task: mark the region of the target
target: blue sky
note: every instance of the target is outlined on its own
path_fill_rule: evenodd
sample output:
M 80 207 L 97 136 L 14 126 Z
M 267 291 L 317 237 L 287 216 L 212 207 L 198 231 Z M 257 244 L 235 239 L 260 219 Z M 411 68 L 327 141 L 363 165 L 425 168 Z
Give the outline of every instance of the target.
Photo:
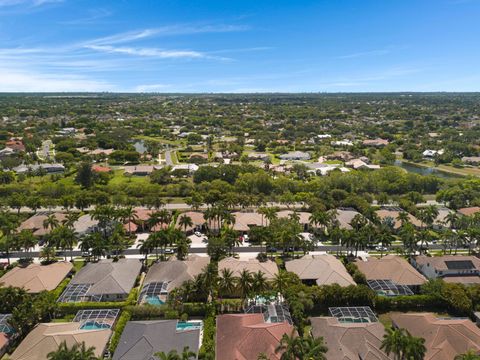
M 133 92 L 344 92 L 367 91 L 480 91 L 480 0 L 319 0 L 315 1 L 211 0 L 130 0 L 101 1 L 79 0 L 0 0 L 0 91 L 110 91 Z

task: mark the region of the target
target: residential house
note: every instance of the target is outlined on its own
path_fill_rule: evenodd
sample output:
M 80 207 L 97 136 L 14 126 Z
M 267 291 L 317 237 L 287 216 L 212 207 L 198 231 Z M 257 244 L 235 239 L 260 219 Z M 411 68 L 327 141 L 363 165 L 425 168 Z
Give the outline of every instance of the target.
M 366 146 L 380 147 L 387 146 L 389 143 L 389 141 L 385 139 L 377 138 L 375 139 L 367 139 L 362 142 L 363 145 Z
M 480 207 L 476 206 L 472 207 L 468 207 L 457 209 L 458 213 L 464 216 L 472 216 L 479 212 L 480 212 Z
M 35 294 L 44 291 L 50 291 L 56 289 L 61 282 L 65 279 L 72 269 L 72 263 L 63 261 L 47 265 L 31 264 L 26 267 L 15 267 L 1 277 L 0 282 L 1 286 L 6 287 L 10 286 L 19 288 L 23 288 L 29 293 Z
M 451 255 L 447 255 L 435 257 L 428 257 L 423 255 L 412 258 L 412 265 L 416 267 L 420 272 L 430 279 L 441 278 L 446 282 L 452 283 L 473 284 L 480 284 L 480 259 L 474 256 Z
M 73 224 L 74 231 L 80 236 L 96 231 L 98 227 L 99 221 L 92 218 L 90 214 L 86 214 L 81 216 L 80 216 L 77 221 Z
M 12 149 L 15 153 L 24 152 L 25 152 L 26 149 L 22 139 L 16 138 L 12 138 L 5 143 L 5 147 L 8 148 Z
M 45 228 L 44 222 L 48 217 L 49 215 L 53 215 L 58 222 L 61 223 L 66 219 L 66 215 L 64 213 L 56 212 L 54 213 L 40 212 L 23 221 L 17 229 L 17 231 L 28 230 L 32 231 L 33 235 L 41 237 L 46 235 L 50 233 L 51 229 L 50 227 Z
M 295 273 L 304 282 L 308 284 L 326 285 L 337 284 L 343 286 L 356 285 L 355 281 L 347 271 L 341 261 L 336 258 L 333 255 L 326 254 L 322 255 L 307 255 L 299 259 L 292 260 L 285 263 L 286 270 Z
M 357 215 L 362 216 L 359 212 L 352 208 L 339 208 L 337 209 L 336 210 L 336 214 L 335 218 L 339 225 L 341 229 L 352 229 L 351 223 L 352 221 Z
M 461 158 L 462 162 L 471 165 L 478 166 L 480 163 L 480 156 L 470 156 L 466 157 L 463 157 Z
M 248 272 L 253 273 L 262 272 L 265 278 L 269 280 L 273 280 L 278 273 L 278 267 L 274 261 L 269 260 L 262 262 L 256 259 L 243 260 L 239 260 L 232 257 L 222 259 L 218 264 L 218 269 L 220 274 L 223 269 L 228 269 L 232 272 L 233 276 L 239 276 L 243 270 L 247 270 Z
M 128 321 L 122 333 L 119 343 L 113 356 L 113 360 L 152 360 L 155 353 L 160 352 L 167 354 L 174 349 L 181 355 L 185 346 L 198 355 L 198 351 L 200 347 L 202 325 L 201 321 L 181 322 L 177 320 L 155 320 L 151 321 Z
M 345 163 L 345 164 L 346 167 L 350 167 L 354 169 L 360 169 L 375 170 L 380 169 L 380 165 L 378 165 L 370 164 L 361 159 L 353 159 Z
M 195 164 L 178 164 L 173 166 L 171 171 L 173 172 L 176 171 L 185 171 L 191 174 L 195 172 L 199 169 L 199 166 Z
M 143 287 L 139 299 L 140 303 L 161 304 L 165 303 L 170 291 L 181 286 L 184 282 L 192 280 L 198 275 L 201 274 L 210 261 L 209 257 L 203 257 L 194 255 L 190 255 L 187 260 L 181 260 L 171 259 L 167 261 L 158 262 L 151 266 L 146 275 L 143 283 Z
M 215 354 L 217 360 L 247 360 L 256 359 L 260 353 L 264 353 L 270 360 L 280 360 L 282 353 L 276 351 L 281 339 L 284 334 L 291 335 L 295 328 L 287 322 L 273 323 L 265 322 L 263 314 L 226 314 L 217 316 L 216 321 L 217 326 L 216 337 L 216 349 Z
M 334 147 L 350 147 L 354 145 L 352 141 L 344 139 L 345 140 L 336 141 L 332 141 L 331 144 Z
M 125 175 L 136 176 L 149 176 L 152 172 L 161 168 L 160 166 L 150 165 L 134 165 L 132 166 L 125 166 L 124 169 L 124 173 Z
M 396 231 L 401 227 L 402 223 L 399 219 L 399 215 L 403 212 L 403 209 L 395 207 L 385 207 L 376 211 L 376 213 L 380 220 L 384 220 L 388 218 L 393 222 L 393 227 Z M 417 227 L 421 227 L 422 225 L 421 221 L 412 215 L 411 214 L 407 214 L 409 220 L 411 224 Z
M 177 218 L 176 223 L 177 228 L 178 228 L 187 233 L 190 233 L 194 231 L 199 231 L 204 230 L 204 229 L 206 222 L 205 218 L 203 213 L 198 211 L 187 211 L 187 212 L 179 214 Z M 190 227 L 190 225 L 185 228 L 184 226 L 180 225 L 180 221 L 183 216 L 189 217 L 192 221 L 192 225 Z
M 297 151 L 293 151 L 295 152 L 288 152 L 290 153 L 279 155 L 280 159 L 289 161 L 300 160 L 304 161 L 309 160 L 310 160 L 311 157 L 309 153 L 305 152 Z
M 419 290 L 417 289 L 428 280 L 403 258 L 395 255 L 388 255 L 381 258 L 368 257 L 366 261 L 356 261 L 355 263 L 358 268 L 365 276 L 367 280 L 389 280 L 397 285 L 409 286 L 408 287 L 413 290 Z
M 71 281 L 62 294 L 59 300 L 61 302 L 82 302 L 93 301 L 97 302 L 114 301 L 122 301 L 126 299 L 135 285 L 137 277 L 140 273 L 143 264 L 137 259 L 120 259 L 116 261 L 104 259 L 96 263 L 89 263 L 82 268 Z
M 14 360 L 46 360 L 48 354 L 57 350 L 59 346 L 62 342 L 66 342 L 68 347 L 85 343 L 86 348 L 93 347 L 95 356 L 101 358 L 107 347 L 110 338 L 112 334 L 112 330 L 108 328 L 96 329 L 82 329 L 82 324 L 78 322 L 71 322 L 69 323 L 40 323 L 30 332 L 15 350 L 9 359 Z
M 314 317 L 310 319 L 312 336 L 316 338 L 323 337 L 325 344 L 328 348 L 326 355 L 326 360 L 357 360 L 361 359 L 382 360 L 386 360 L 393 359 L 393 353 L 389 357 L 381 348 L 385 329 L 382 323 L 378 322 L 340 322 L 338 318 L 332 317 Z
M 406 329 L 411 335 L 425 339 L 426 354 L 424 360 L 452 360 L 458 355 L 463 354 L 470 350 L 480 355 L 480 330 L 469 318 L 437 318 L 435 314 L 431 313 L 396 313 L 391 316 L 393 326 L 400 328 Z
M 43 171 L 48 174 L 61 173 L 65 172 L 65 167 L 61 164 L 48 164 L 44 164 L 22 165 L 18 166 L 12 169 L 18 174 L 24 174 L 30 172 L 34 172 Z

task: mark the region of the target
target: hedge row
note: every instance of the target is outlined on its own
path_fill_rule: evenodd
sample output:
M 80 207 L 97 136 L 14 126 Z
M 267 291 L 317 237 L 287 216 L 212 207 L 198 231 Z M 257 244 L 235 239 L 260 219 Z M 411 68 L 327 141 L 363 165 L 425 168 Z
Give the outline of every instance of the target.
M 123 311 L 118 320 L 112 337 L 110 342 L 109 349 L 109 350 L 112 355 L 115 351 L 125 327 L 130 320 L 132 316 L 130 312 L 126 310 L 124 311 Z
M 375 310 L 380 312 L 397 311 L 433 311 L 441 309 L 445 310 L 445 302 L 437 296 L 429 295 L 413 295 L 409 296 L 402 296 L 390 297 L 378 296 L 375 300 Z

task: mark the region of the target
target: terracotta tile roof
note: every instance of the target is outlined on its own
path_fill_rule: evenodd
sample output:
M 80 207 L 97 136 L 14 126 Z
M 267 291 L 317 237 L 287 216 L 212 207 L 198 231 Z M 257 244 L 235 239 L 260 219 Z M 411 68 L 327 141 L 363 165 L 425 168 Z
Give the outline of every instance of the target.
M 480 354 L 480 330 L 471 320 L 464 318 L 441 319 L 437 318 L 431 313 L 407 313 L 392 315 L 392 320 L 395 326 L 406 329 L 414 336 L 425 338 L 425 344 L 427 352 L 424 360 L 452 360 L 456 355 L 464 353 L 471 349 Z
M 258 226 L 262 226 L 262 215 L 256 212 L 236 212 L 232 214 L 235 218 L 235 223 L 232 228 L 237 231 L 249 231 L 251 225 Z M 263 216 L 263 226 L 268 222 Z
M 179 225 L 180 217 L 185 216 L 187 216 L 191 218 L 193 225 L 191 226 L 187 226 L 186 231 L 192 231 L 195 227 L 204 225 L 205 223 L 204 215 L 202 212 L 194 211 L 187 211 L 189 212 L 181 213 L 177 218 L 176 226 L 182 230 L 186 229 L 184 227 Z
M 315 317 L 310 319 L 312 328 L 311 332 L 314 337 L 323 337 L 328 350 L 326 356 L 327 360 L 356 360 L 360 359 L 369 360 L 384 360 L 393 359 L 393 354 L 389 357 L 380 349 L 385 331 L 384 327 L 380 322 L 368 323 L 340 323 L 337 318 L 331 317 Z
M 474 207 L 470 207 L 458 209 L 458 212 L 463 215 L 468 216 L 470 216 L 475 214 L 478 212 L 480 212 L 480 207 L 476 206 Z
M 16 349 L 9 359 L 14 360 L 46 360 L 47 354 L 58 349 L 58 347 L 64 340 L 68 347 L 85 342 L 86 347 L 94 347 L 95 356 L 99 357 L 102 356 L 112 332 L 110 329 L 92 330 L 79 330 L 80 323 L 76 322 L 68 323 L 42 323 L 37 325 L 26 337 Z
M 234 258 L 225 258 L 218 263 L 219 273 L 222 269 L 227 268 L 233 272 L 233 276 L 239 276 L 241 272 L 245 269 L 253 273 L 260 271 L 264 273 L 265 278 L 269 279 L 273 279 L 278 272 L 278 268 L 275 262 L 269 260 L 265 262 L 261 262 L 255 259 L 245 260 L 238 260 Z
M 307 212 L 296 212 L 299 217 L 299 220 L 300 224 L 304 225 L 305 224 L 309 224 L 310 220 L 311 213 Z M 291 216 L 294 212 L 295 211 L 287 210 L 282 210 L 284 211 L 279 211 L 277 214 L 278 218 L 287 218 Z
M 400 228 L 402 222 L 397 219 L 400 213 L 400 211 L 387 209 L 381 209 L 376 211 L 377 216 L 382 220 L 388 217 L 391 217 L 394 221 L 394 228 L 396 229 Z M 422 225 L 420 220 L 410 214 L 408 214 L 408 218 L 409 218 L 411 223 L 416 226 L 419 227 Z
M 35 236 L 43 236 L 49 233 L 51 228 L 45 229 L 43 226 L 43 221 L 47 218 L 49 214 L 45 213 L 40 213 L 32 216 L 21 223 L 17 230 L 19 231 L 27 229 L 28 230 L 32 230 Z M 53 214 L 57 220 L 61 223 L 62 221 L 66 219 L 66 215 L 63 213 L 57 212 Z
M 8 345 L 9 341 L 9 339 L 5 333 L 1 333 L 0 331 L 0 357 L 2 353 L 2 350 Z
M 109 167 L 101 166 L 97 165 L 93 165 L 92 167 L 92 171 L 97 172 L 110 172 L 113 170 Z
M 338 284 L 341 286 L 355 285 L 356 284 L 341 262 L 333 256 L 328 254 L 323 255 L 307 255 L 300 259 L 291 260 L 285 263 L 286 270 L 296 274 L 303 280 L 316 280 L 318 285 L 323 285 Z
M 420 285 L 426 282 L 426 278 L 421 274 L 403 258 L 395 255 L 388 255 L 380 259 L 372 257 L 369 257 L 367 261 L 359 261 L 355 262 L 360 271 L 366 276 L 367 280 L 391 280 L 397 284 L 402 285 Z
M 54 290 L 60 283 L 66 277 L 73 267 L 70 262 L 59 262 L 47 265 L 31 264 L 25 268 L 15 267 L 0 278 L 0 284 L 5 287 L 10 286 L 21 288 L 23 287 L 28 293 L 38 293 L 45 290 L 48 291 Z
M 272 360 L 280 360 L 281 353 L 274 353 L 284 333 L 290 335 L 294 329 L 289 323 L 265 323 L 262 314 L 229 314 L 217 316 L 216 349 L 216 359 L 221 360 L 255 360 L 259 354 L 263 352 Z

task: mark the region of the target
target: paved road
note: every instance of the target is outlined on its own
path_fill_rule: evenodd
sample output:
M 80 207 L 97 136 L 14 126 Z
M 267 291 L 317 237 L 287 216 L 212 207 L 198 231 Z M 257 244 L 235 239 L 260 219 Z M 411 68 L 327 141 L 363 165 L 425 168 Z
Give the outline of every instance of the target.
M 187 210 L 191 209 L 190 205 L 183 203 L 169 203 L 165 205 L 162 207 L 169 210 Z M 271 202 L 264 205 L 270 207 L 277 207 L 281 209 L 285 209 L 289 208 L 292 209 L 296 208 L 298 209 L 303 207 L 304 205 L 301 203 L 292 204 L 287 207 L 286 205 L 280 203 Z M 60 206 L 50 207 L 49 208 L 43 207 L 36 210 L 36 212 L 63 212 L 66 210 Z M 26 207 L 22 207 L 20 210 L 21 213 L 29 213 L 34 211 L 30 208 Z M 4 210 L 16 213 L 18 212 L 18 209 L 3 207 Z M 94 205 L 84 209 L 84 211 L 90 211 L 94 210 Z M 200 210 L 209 208 L 207 205 L 203 205 Z M 80 209 L 72 208 L 71 211 L 80 211 Z
M 167 166 L 173 166 L 174 164 L 172 160 L 171 153 L 171 151 L 167 150 L 165 153 L 165 161 Z
M 256 253 L 261 252 L 265 250 L 265 246 L 250 246 L 248 247 L 239 247 L 235 248 L 235 252 L 240 253 Z M 335 245 L 323 245 L 315 247 L 315 251 L 323 251 L 332 252 L 341 251 L 345 252 L 347 249 L 341 246 Z M 12 252 L 11 255 L 12 258 L 17 258 L 29 256 L 32 257 L 39 257 L 39 251 L 35 252 Z M 140 255 L 140 251 L 137 249 L 133 249 L 129 248 L 122 253 L 125 255 Z M 207 253 L 206 247 L 201 247 L 199 248 L 190 248 L 190 253 Z M 444 248 L 442 246 L 437 244 L 438 245 L 429 245 L 429 250 L 440 250 Z M 77 257 L 82 255 L 82 252 L 78 250 L 72 252 L 73 256 Z M 391 246 L 391 250 L 402 247 L 401 245 Z M 70 252 L 66 250 L 66 255 L 70 258 Z

